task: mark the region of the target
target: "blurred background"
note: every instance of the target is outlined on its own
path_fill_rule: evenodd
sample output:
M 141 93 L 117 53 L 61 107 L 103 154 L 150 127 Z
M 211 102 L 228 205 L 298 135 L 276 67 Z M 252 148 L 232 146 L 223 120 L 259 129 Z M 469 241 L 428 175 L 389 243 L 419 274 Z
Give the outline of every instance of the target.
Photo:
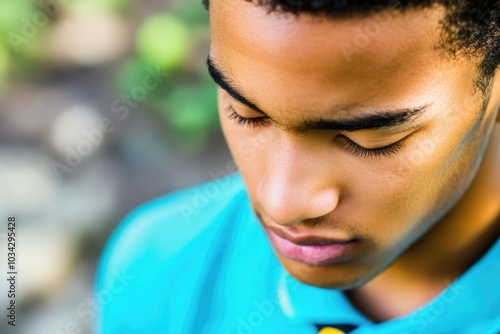
M 83 305 L 92 305 L 95 274 L 100 254 L 112 231 L 128 212 L 140 204 L 166 193 L 212 179 L 211 175 L 224 171 L 231 158 L 221 134 L 216 107 L 216 89 L 205 69 L 204 61 L 209 49 L 208 14 L 198 0 L 0 0 L 0 221 L 0 262 L 4 276 L 7 271 L 7 217 L 13 215 L 17 218 L 17 254 L 18 276 L 16 296 L 17 316 L 15 328 L 7 325 L 6 311 L 1 313 L 0 333 L 58 334 L 63 333 L 90 333 L 92 324 L 77 311 Z M 8 286 L 5 277 L 0 285 L 1 309 L 6 310 Z

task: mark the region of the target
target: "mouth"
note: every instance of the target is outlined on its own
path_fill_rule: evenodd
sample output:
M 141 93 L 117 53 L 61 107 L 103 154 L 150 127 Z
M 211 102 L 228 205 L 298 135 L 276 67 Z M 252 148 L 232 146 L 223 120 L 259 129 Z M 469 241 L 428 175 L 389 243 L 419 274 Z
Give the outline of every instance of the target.
M 268 226 L 263 226 L 271 242 L 276 250 L 284 256 L 292 260 L 313 265 L 324 265 L 342 262 L 346 260 L 355 250 L 359 246 L 360 240 L 353 238 L 326 238 L 315 235 L 302 233 L 292 234 L 287 230 L 275 228 Z

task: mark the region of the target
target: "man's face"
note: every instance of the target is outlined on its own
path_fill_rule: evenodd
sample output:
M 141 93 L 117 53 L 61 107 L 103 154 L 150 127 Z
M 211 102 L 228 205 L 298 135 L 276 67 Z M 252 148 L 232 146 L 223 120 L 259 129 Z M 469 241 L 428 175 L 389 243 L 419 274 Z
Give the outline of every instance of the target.
M 282 264 L 295 277 L 306 284 L 334 288 L 351 288 L 363 284 L 389 266 L 454 206 L 467 189 L 478 168 L 492 128 L 492 112 L 483 112 L 481 92 L 475 91 L 476 66 L 473 61 L 452 60 L 435 48 L 440 36 L 439 23 L 444 11 L 438 8 L 411 12 L 323 20 L 303 15 L 297 17 L 275 14 L 242 0 L 212 0 L 210 9 L 212 37 L 210 58 L 231 87 L 250 102 L 251 107 L 227 93 L 226 89 L 219 89 L 219 109 L 224 134 L 245 181 L 255 210 Z M 299 247 L 283 241 L 272 230 L 291 239 L 306 235 L 340 241 L 336 245 Z

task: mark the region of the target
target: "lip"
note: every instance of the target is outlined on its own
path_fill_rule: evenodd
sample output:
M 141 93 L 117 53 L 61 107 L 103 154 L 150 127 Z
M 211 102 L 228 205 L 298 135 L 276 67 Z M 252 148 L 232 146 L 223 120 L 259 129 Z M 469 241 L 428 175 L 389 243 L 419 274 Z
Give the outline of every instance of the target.
M 271 242 L 279 253 L 290 259 L 300 262 L 315 265 L 323 265 L 341 262 L 347 259 L 353 252 L 359 243 L 359 239 L 330 239 L 308 234 L 292 234 L 285 230 L 265 226 L 264 228 L 269 236 Z
M 297 245 L 304 246 L 319 245 L 338 244 L 350 242 L 355 239 L 341 238 L 327 238 L 319 236 L 315 236 L 306 232 L 298 232 L 296 227 L 288 227 L 287 229 L 283 229 L 269 226 L 266 225 L 265 228 L 271 232 L 282 238 L 287 240 Z

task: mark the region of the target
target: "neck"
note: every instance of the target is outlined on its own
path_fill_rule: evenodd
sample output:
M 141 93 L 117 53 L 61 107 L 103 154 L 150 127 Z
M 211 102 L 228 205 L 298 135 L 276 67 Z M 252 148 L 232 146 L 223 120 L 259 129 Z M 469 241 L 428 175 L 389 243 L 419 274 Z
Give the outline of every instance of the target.
M 461 275 L 484 255 L 500 236 L 500 123 L 496 123 L 490 143 L 481 167 L 471 185 L 464 195 L 449 213 L 431 230 L 402 255 L 391 267 L 361 287 L 345 293 L 357 307 L 369 317 L 376 321 L 384 321 L 405 315 L 426 304 L 434 298 L 448 285 Z

